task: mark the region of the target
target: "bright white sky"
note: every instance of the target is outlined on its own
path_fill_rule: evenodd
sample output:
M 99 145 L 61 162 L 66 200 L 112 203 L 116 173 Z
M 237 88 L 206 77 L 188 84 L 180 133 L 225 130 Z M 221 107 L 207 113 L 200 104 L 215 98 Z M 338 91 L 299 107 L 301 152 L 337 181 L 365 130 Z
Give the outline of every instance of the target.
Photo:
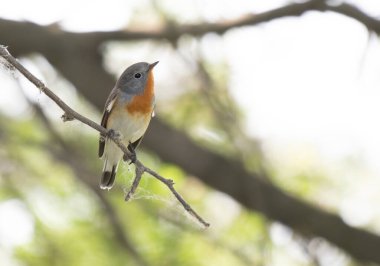
M 259 138 L 275 141 L 276 145 L 296 141 L 310 142 L 324 153 L 338 156 L 356 149 L 365 153 L 371 161 L 380 158 L 380 126 L 376 119 L 380 108 L 378 104 L 380 79 L 377 73 L 380 66 L 380 52 L 378 40 L 373 37 L 369 42 L 367 32 L 361 24 L 345 17 L 330 13 L 310 13 L 300 18 L 287 18 L 263 24 L 257 27 L 238 30 L 227 33 L 224 38 L 225 42 L 212 45 L 206 42 L 204 51 L 211 59 L 217 57 L 226 57 L 232 69 L 232 77 L 231 86 L 233 94 L 246 110 L 248 129 Z M 0 14 L 4 18 L 29 20 L 44 24 L 48 24 L 58 21 L 67 29 L 76 31 L 117 29 L 129 22 L 132 13 L 139 12 L 150 1 L 144 0 L 116 0 L 48 1 L 40 0 L 34 1 L 14 0 L 3 3 Z M 187 23 L 201 19 L 211 21 L 233 18 L 250 11 L 258 12 L 279 6 L 286 2 L 281 0 L 261 1 L 222 1 L 218 0 L 196 1 L 191 4 L 185 4 L 181 1 L 164 0 L 158 3 L 166 9 L 176 10 Z M 375 0 L 360 1 L 361 6 L 374 15 L 380 14 L 380 3 Z
M 265 142 L 264 146 L 268 151 L 279 152 L 278 160 L 286 159 L 295 147 L 307 147 L 315 151 L 323 160 L 334 162 L 346 157 L 357 154 L 363 158 L 368 169 L 378 178 L 380 173 L 380 44 L 377 37 L 370 37 L 364 26 L 354 20 L 332 13 L 323 13 L 311 12 L 299 18 L 286 18 L 257 26 L 231 31 L 224 35 L 222 42 L 213 39 L 212 35 L 205 37 L 203 51 L 210 60 L 220 57 L 226 59 L 231 68 L 231 76 L 230 87 L 233 95 L 245 111 L 248 131 Z M 14 0 L 1 3 L 0 16 L 4 18 L 29 20 L 44 24 L 52 23 L 58 20 L 67 29 L 76 31 L 117 29 L 128 23 L 133 12 L 140 12 L 149 0 L 68 1 L 49 1 L 39 0 L 31 1 Z M 222 19 L 235 18 L 247 12 L 258 12 L 279 6 L 288 1 L 254 1 L 246 0 L 224 1 L 215 0 L 207 1 L 198 0 L 190 2 L 165 0 L 158 3 L 167 9 L 171 6 L 187 23 L 201 20 L 216 21 Z M 375 16 L 380 15 L 380 2 L 376 0 L 356 1 L 351 2 L 358 5 Z M 360 192 L 355 214 L 361 211 L 368 198 Z M 1 105 L 11 102 L 9 98 L 15 96 L 2 91 Z M 347 218 L 350 222 L 359 224 L 368 222 L 372 215 L 363 221 Z M 169 67 L 161 61 L 161 68 Z M 353 201 L 349 208 L 355 208 Z M 378 194 L 376 190 L 371 192 Z

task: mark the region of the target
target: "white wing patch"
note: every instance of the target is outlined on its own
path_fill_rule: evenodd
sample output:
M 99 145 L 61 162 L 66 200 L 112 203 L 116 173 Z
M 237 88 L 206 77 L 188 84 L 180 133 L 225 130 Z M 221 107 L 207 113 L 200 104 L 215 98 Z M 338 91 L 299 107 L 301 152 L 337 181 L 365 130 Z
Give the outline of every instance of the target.
M 106 111 L 109 112 L 111 111 L 113 106 L 116 101 L 116 96 L 108 105 L 106 108 Z

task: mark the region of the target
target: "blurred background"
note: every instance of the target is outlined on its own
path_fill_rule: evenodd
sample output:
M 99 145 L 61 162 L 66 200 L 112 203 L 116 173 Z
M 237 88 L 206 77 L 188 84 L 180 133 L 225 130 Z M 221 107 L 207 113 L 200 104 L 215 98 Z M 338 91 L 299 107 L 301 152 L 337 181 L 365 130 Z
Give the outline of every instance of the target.
M 0 41 L 25 66 L 74 109 L 99 123 L 105 101 L 117 78 L 126 67 L 138 61 L 161 62 L 155 69 L 156 91 L 156 114 L 138 151 L 138 157 L 146 166 L 175 181 L 177 189 L 187 201 L 212 226 L 206 230 L 187 214 L 164 185 L 148 175 L 144 176 L 133 200 L 124 203 L 124 197 L 132 182 L 135 167 L 124 164 L 119 168 L 116 185 L 111 191 L 101 191 L 98 187 L 102 163 L 97 157 L 98 133 L 77 121 L 62 123 L 60 109 L 16 71 L 2 61 L 0 72 L 0 265 L 282 265 L 380 265 L 380 177 L 380 103 L 380 42 L 380 4 L 377 0 L 335 1 L 313 0 L 306 1 L 186 0 L 31 1 L 13 0 L 0 4 Z

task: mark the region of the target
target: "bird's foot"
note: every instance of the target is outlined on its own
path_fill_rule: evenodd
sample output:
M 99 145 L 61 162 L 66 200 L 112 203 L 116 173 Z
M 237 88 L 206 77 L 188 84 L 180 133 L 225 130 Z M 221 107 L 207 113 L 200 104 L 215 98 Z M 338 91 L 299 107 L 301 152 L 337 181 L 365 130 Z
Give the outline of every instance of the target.
M 137 159 L 137 156 L 135 151 L 131 145 L 131 142 L 129 142 L 128 149 L 130 152 L 130 154 L 129 155 L 125 154 L 123 156 L 123 161 L 127 162 L 129 159 L 130 161 L 129 165 L 130 164 L 135 163 Z
M 121 139 L 122 137 L 122 135 L 120 131 L 116 131 L 112 129 L 109 129 L 107 133 L 107 137 L 112 138 Z

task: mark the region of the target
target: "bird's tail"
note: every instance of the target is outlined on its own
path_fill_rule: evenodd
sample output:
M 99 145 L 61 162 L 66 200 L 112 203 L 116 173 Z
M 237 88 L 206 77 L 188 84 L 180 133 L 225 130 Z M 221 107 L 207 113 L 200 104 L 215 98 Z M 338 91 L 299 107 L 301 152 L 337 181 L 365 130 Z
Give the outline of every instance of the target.
M 107 161 L 109 160 L 105 160 L 102 175 L 100 182 L 100 188 L 103 189 L 111 189 L 115 180 L 115 178 L 118 166 L 118 161 L 115 165 Z

